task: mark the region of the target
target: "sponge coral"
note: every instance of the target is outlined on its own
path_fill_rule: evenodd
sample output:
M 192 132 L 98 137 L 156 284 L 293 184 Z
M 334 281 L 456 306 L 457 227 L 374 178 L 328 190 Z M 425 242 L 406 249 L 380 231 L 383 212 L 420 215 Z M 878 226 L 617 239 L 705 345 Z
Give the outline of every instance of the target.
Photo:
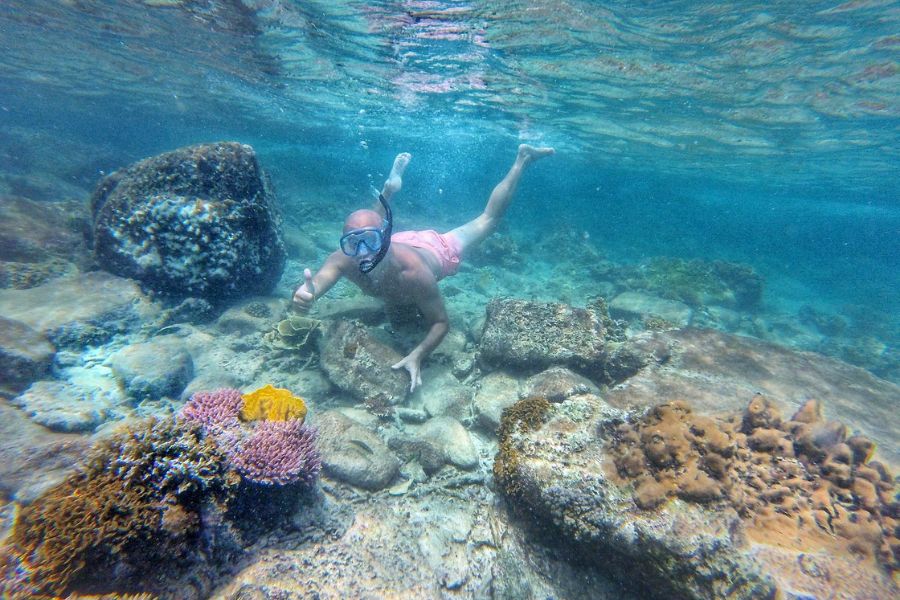
M 240 418 L 245 421 L 261 420 L 276 421 L 285 421 L 291 419 L 298 419 L 302 422 L 305 418 L 307 411 L 303 398 L 294 397 L 289 390 L 275 387 L 270 384 L 243 396 L 243 406 L 240 411 Z

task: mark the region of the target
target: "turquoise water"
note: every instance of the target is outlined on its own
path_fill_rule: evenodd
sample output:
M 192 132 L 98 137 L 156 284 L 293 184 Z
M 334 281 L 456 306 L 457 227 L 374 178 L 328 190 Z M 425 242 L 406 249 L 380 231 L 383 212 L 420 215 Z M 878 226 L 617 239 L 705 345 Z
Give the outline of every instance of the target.
M 397 229 L 428 227 L 447 231 L 479 213 L 491 189 L 506 173 L 520 143 L 553 146 L 557 154 L 530 167 L 494 243 L 501 250 L 472 257 L 453 286 L 451 326 L 471 337 L 490 297 L 520 295 L 579 306 L 635 288 L 685 302 L 695 311 L 695 324 L 845 361 L 895 385 L 900 376 L 900 3 L 888 0 L 735 2 L 598 2 L 571 0 L 434 1 L 126 0 L 4 0 L 0 8 L 0 199 L 25 198 L 40 203 L 85 202 L 102 176 L 146 157 L 200 142 L 232 140 L 251 145 L 271 178 L 286 228 L 297 239 L 316 239 L 316 244 L 289 244 L 285 274 L 271 296 L 287 299 L 305 266 L 315 269 L 328 253 L 322 240 L 337 242 L 344 213 L 369 205 L 399 151 L 413 156 L 394 207 Z M 746 265 L 763 280 L 762 302 L 723 317 L 715 302 L 691 302 L 682 292 L 644 286 L 641 277 L 661 258 Z
M 65 2 L 12 3 L 2 6 L 4 171 L 24 177 L 53 177 L 62 184 L 89 190 L 100 173 L 160 151 L 203 140 L 236 139 L 254 145 L 274 177 L 287 210 L 308 185 L 331 185 L 363 191 L 400 150 L 415 154 L 408 187 L 409 212 L 448 221 L 457 210 L 476 211 L 519 140 L 554 145 L 560 154 L 553 166 L 531 176 L 510 219 L 515 228 L 576 222 L 610 253 L 628 259 L 661 254 L 739 260 L 757 267 L 773 281 L 793 279 L 825 302 L 862 304 L 887 314 L 896 312 L 898 238 L 896 5 L 890 2 L 656 3 L 533 2 L 517 3 Z

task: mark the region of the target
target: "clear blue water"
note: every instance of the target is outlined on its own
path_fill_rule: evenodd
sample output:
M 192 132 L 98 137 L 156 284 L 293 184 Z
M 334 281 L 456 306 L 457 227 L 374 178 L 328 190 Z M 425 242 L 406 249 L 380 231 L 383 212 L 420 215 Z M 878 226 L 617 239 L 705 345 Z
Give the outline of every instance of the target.
M 395 213 L 403 223 L 446 229 L 479 212 L 490 189 L 508 169 L 518 143 L 551 145 L 558 153 L 528 172 L 506 220 L 524 251 L 555 231 L 575 232 L 611 260 L 627 265 L 660 256 L 734 261 L 750 265 L 765 278 L 764 312 L 794 319 L 804 305 L 847 320 L 851 339 L 874 339 L 878 349 L 850 362 L 900 382 L 900 46 L 900 2 L 883 0 L 772 2 L 524 0 L 457 1 L 87 0 L 3 0 L 0 9 L 0 193 L 48 201 L 87 197 L 101 175 L 148 156 L 203 141 L 236 140 L 252 145 L 274 181 L 282 209 L 294 226 L 299 214 L 339 215 L 369 202 L 370 187 L 380 185 L 398 151 L 414 154 Z M 559 258 L 577 263 L 579 248 L 561 246 Z M 291 257 L 288 276 L 316 257 Z M 786 335 L 780 343 L 827 352 Z
M 659 254 L 740 260 L 755 266 L 772 281 L 797 280 L 823 302 L 863 304 L 888 314 L 897 310 L 900 209 L 898 205 L 898 5 L 892 2 L 734 3 L 665 2 L 189 2 L 6 2 L 0 9 L 0 99 L 4 171 L 30 176 L 49 176 L 88 190 L 100 174 L 154 153 L 201 140 L 237 139 L 254 145 L 280 187 L 285 205 L 302 201 L 300 190 L 312 184 L 364 190 L 402 149 L 415 154 L 415 168 L 408 173 L 409 209 L 439 219 L 477 210 L 519 140 L 554 145 L 560 154 L 553 167 L 530 174 L 510 223 L 517 228 L 576 222 L 613 256 L 634 260 Z M 438 188 L 452 192 L 437 206 Z

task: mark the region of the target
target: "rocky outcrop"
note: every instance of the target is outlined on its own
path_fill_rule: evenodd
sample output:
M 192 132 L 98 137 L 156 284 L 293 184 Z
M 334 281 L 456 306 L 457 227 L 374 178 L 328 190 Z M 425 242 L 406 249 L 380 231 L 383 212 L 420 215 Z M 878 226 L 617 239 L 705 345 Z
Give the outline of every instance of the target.
M 866 467 L 863 449 L 872 445 L 856 441 L 862 452 L 854 453 L 851 441 L 820 433 L 824 425 L 814 410 L 801 411 L 789 421 L 780 419 L 768 401 L 755 403 L 729 421 L 693 414 L 685 403 L 670 403 L 647 412 L 630 413 L 614 408 L 595 395 L 583 393 L 556 404 L 535 396 L 521 401 L 505 411 L 493 473 L 499 488 L 522 514 L 557 532 L 565 551 L 589 558 L 599 567 L 645 585 L 647 594 L 661 598 L 769 598 L 779 590 L 787 597 L 810 597 L 826 590 L 844 597 L 894 597 L 899 592 L 884 569 L 890 570 L 893 532 L 893 481 L 874 467 Z M 838 464 L 872 485 L 872 478 L 888 488 L 866 506 L 858 496 L 840 492 L 852 484 Z M 821 521 L 815 511 L 833 511 Z M 881 567 L 871 562 L 871 556 L 880 556 Z M 797 443 L 811 451 L 793 452 Z
M 133 330 L 155 319 L 158 309 L 147 299 L 134 282 L 102 272 L 90 272 L 56 280 L 34 288 L 19 290 L 9 289 L 0 291 L 0 313 L 9 318 L 18 320 L 46 336 L 59 348 L 71 347 L 77 350 L 87 345 L 103 343 L 114 334 Z
M 749 399 L 759 392 L 774 400 L 787 412 L 798 410 L 808 399 L 816 399 L 851 429 L 862 431 L 877 444 L 882 457 L 893 464 L 900 464 L 900 450 L 895 441 L 900 428 L 900 415 L 896 410 L 900 387 L 857 367 L 810 352 L 798 352 L 752 338 L 727 334 L 715 331 L 689 328 L 682 330 L 645 334 L 632 340 L 632 345 L 645 354 L 657 358 L 620 385 L 610 388 L 603 398 L 614 406 L 627 409 L 642 408 L 676 400 L 686 400 L 697 412 L 712 413 L 742 411 Z
M 27 289 L 75 272 L 89 263 L 89 253 L 85 243 L 85 233 L 89 222 L 86 209 L 81 202 L 39 202 L 15 196 L 5 196 L 0 199 L 0 288 Z
M 200 297 L 216 304 L 224 298 L 267 292 L 278 282 L 284 266 L 285 252 L 274 195 L 251 147 L 233 141 L 187 147 L 146 159 L 109 175 L 100 181 L 91 199 L 95 259 L 103 268 L 117 275 L 137 279 L 153 291 L 173 297 Z

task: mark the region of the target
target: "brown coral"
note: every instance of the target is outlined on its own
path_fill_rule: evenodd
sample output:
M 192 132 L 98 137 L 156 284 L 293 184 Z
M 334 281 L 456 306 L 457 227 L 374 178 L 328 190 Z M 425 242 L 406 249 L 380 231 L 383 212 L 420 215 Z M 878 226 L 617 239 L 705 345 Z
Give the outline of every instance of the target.
M 253 392 L 242 396 L 244 403 L 240 413 L 241 420 L 248 421 L 259 420 L 282 421 L 293 419 L 298 419 L 302 422 L 305 418 L 307 411 L 306 405 L 302 398 L 295 397 L 288 389 L 276 388 L 270 384 Z
M 162 565 L 171 565 L 189 556 L 200 525 L 199 513 L 203 503 L 227 503 L 240 477 L 226 468 L 224 458 L 209 440 L 202 439 L 198 428 L 179 420 L 158 421 L 150 419 L 100 443 L 82 468 L 23 509 L 12 533 L 7 551 L 18 557 L 29 573 L 30 585 L 47 593 L 64 594 L 84 584 L 103 587 L 113 584 L 110 574 L 117 571 L 154 573 Z
M 750 536 L 770 543 L 796 545 L 805 548 L 837 545 L 863 556 L 876 558 L 888 571 L 895 572 L 900 564 L 900 543 L 898 539 L 898 505 L 895 480 L 883 465 L 870 460 L 875 445 L 859 434 L 848 438 L 845 425 L 823 420 L 819 403 L 810 400 L 787 421 L 767 398 L 755 396 L 744 413 L 729 419 L 712 419 L 693 414 L 684 401 L 656 406 L 639 420 L 618 426 L 611 450 L 616 474 L 623 481 L 632 481 L 634 502 L 642 510 L 654 509 L 672 497 L 699 503 L 725 502 L 734 508 L 746 520 Z
M 493 464 L 493 472 L 494 478 L 500 488 L 509 496 L 515 497 L 522 492 L 517 474 L 519 462 L 519 455 L 516 450 L 514 437 L 517 432 L 528 432 L 540 426 L 550 408 L 550 403 L 546 398 L 539 396 L 532 396 L 519 401 L 503 411 L 498 432 L 499 440 L 499 450 Z

